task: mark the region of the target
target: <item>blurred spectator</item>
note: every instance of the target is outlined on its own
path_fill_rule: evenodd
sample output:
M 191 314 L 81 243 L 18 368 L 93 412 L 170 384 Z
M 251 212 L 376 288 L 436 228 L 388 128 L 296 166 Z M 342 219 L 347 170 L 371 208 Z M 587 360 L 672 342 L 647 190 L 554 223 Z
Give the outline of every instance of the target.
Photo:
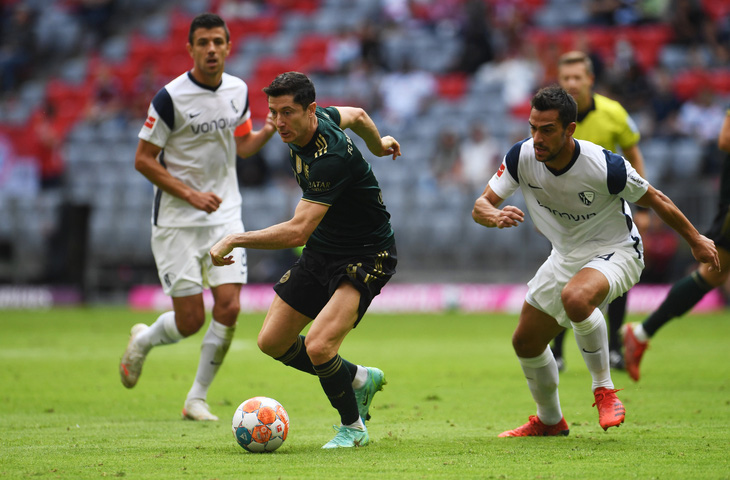
M 719 156 L 717 146 L 717 141 L 725 116 L 725 110 L 716 99 L 714 93 L 708 88 L 702 88 L 693 98 L 685 102 L 679 109 L 677 120 L 677 128 L 686 135 L 695 139 L 700 145 L 703 151 L 702 158 L 703 163 L 702 172 L 706 174 L 716 174 L 719 168 Z
M 354 32 L 349 28 L 343 26 L 338 30 L 337 34 L 330 39 L 327 45 L 325 60 L 325 65 L 328 72 L 336 74 L 342 74 L 349 71 L 361 56 L 361 47 L 360 40 Z
M 164 79 L 158 76 L 153 65 L 146 65 L 141 68 L 139 74 L 134 80 L 128 105 L 128 115 L 130 119 L 135 120 L 142 119 L 146 117 L 150 99 L 154 97 L 155 95 L 166 83 Z
M 376 23 L 367 21 L 362 23 L 359 31 L 360 45 L 360 51 L 362 60 L 370 67 L 383 68 L 385 65 L 382 52 L 382 46 L 381 31 L 379 27 Z
M 647 133 L 652 136 L 665 137 L 672 137 L 677 133 L 676 120 L 677 113 L 682 104 L 674 91 L 672 83 L 672 78 L 666 70 L 657 67 L 650 77 L 651 89 L 649 113 L 652 124 Z
M 63 136 L 57 118 L 55 107 L 47 101 L 41 110 L 34 115 L 31 121 L 32 130 L 37 141 L 35 151 L 35 155 L 40 176 L 40 185 L 42 189 L 52 189 L 62 186 L 65 164 L 62 156 Z
M 460 144 L 459 138 L 455 131 L 448 129 L 442 129 L 437 140 L 436 146 L 430 159 L 431 172 L 440 187 L 455 185 L 459 183 L 458 166 L 461 157 Z
M 705 12 L 699 0 L 672 0 L 668 9 L 669 15 L 669 23 L 672 28 L 673 34 L 671 43 L 687 46 L 695 46 L 706 42 L 710 43 L 714 41 L 714 28 L 710 19 Z
M 641 2 L 637 0 L 591 0 L 588 6 L 591 22 L 592 24 L 609 26 L 616 25 L 627 25 L 639 23 L 642 19 L 642 13 L 639 7 Z
M 611 91 L 618 97 L 620 102 L 630 111 L 635 111 L 645 109 L 649 104 L 652 94 L 652 87 L 647 77 L 639 65 L 632 57 L 628 62 L 626 70 L 619 72 L 617 76 L 612 79 Z
M 2 6 L 3 13 L 0 40 L 0 94 L 13 90 L 18 86 L 19 82 L 25 79 L 29 72 L 36 51 L 35 47 L 34 26 L 34 15 L 30 8 L 18 2 L 15 6 Z
M 237 19 L 250 19 L 255 18 L 260 15 L 265 9 L 265 0 L 222 0 L 218 7 L 217 12 L 221 17 L 230 21 Z
M 490 26 L 488 20 L 487 6 L 483 0 L 467 0 L 462 8 L 460 35 L 463 47 L 461 55 L 456 68 L 460 71 L 470 74 L 475 73 L 481 65 L 492 60 L 494 56 L 492 49 Z
M 381 101 L 381 106 L 385 121 L 392 126 L 399 127 L 413 119 L 427 109 L 436 92 L 437 84 L 433 75 L 425 71 L 414 70 L 408 60 L 404 59 L 399 70 L 385 74 L 381 80 L 379 88 L 379 94 Z
M 464 185 L 473 190 L 482 191 L 491 177 L 496 171 L 500 162 L 501 148 L 499 143 L 481 123 L 474 123 L 471 127 L 469 135 L 462 143 L 460 147 L 460 157 L 458 167 L 458 175 Z
M 113 75 L 109 67 L 105 65 L 101 65 L 96 75 L 91 96 L 91 102 L 87 112 L 87 120 L 95 124 L 102 123 L 108 120 L 116 121 L 114 120 L 124 121 L 127 111 L 124 107 L 123 96 L 123 92 L 120 81 Z
M 530 99 L 537 87 L 542 83 L 543 71 L 541 64 L 537 57 L 534 46 L 523 41 L 520 52 L 514 52 L 510 55 L 502 56 L 495 62 L 489 62 L 480 68 L 475 77 L 477 81 L 486 85 L 491 84 L 501 85 L 504 99 L 508 107 L 520 106 Z
M 109 36 L 110 33 L 111 19 L 114 13 L 115 5 L 115 0 L 70 0 L 69 3 L 72 8 L 72 12 L 81 22 L 87 37 L 86 42 L 89 47 L 97 45 Z

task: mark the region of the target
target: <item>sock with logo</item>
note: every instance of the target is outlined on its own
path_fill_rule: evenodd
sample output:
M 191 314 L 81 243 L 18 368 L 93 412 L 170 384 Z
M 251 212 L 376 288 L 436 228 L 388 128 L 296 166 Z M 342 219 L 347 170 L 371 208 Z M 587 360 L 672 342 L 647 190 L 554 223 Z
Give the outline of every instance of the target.
M 537 406 L 537 415 L 541 422 L 547 425 L 556 425 L 563 417 L 560 405 L 558 391 L 559 377 L 557 365 L 551 349 L 547 347 L 543 353 L 536 357 L 530 358 L 517 357 L 521 366 L 533 398 Z
M 352 375 L 340 356 L 336 355 L 335 357 L 321 365 L 314 365 L 314 369 L 320 380 L 321 385 L 331 404 L 340 414 L 342 425 L 350 425 L 356 422 L 359 417 L 359 413 L 356 399 L 352 383 Z
M 231 344 L 235 330 L 235 326 L 228 327 L 212 319 L 206 332 L 201 345 L 200 358 L 195 380 L 187 396 L 188 399 L 206 399 L 208 389 L 220 367 L 227 352 Z
M 573 328 L 576 341 L 593 380 L 592 385 L 593 390 L 599 387 L 613 388 L 613 383 L 610 376 L 608 343 L 606 322 L 602 313 L 597 307 L 589 317 L 580 322 L 571 322 Z

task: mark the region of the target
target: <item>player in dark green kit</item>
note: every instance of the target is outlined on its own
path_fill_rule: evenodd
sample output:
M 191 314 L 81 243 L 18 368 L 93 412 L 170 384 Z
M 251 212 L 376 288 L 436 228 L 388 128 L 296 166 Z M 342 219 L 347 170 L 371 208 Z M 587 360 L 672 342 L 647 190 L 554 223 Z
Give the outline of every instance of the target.
M 341 425 L 334 427 L 338 434 L 322 448 L 362 447 L 370 441 L 365 425 L 373 396 L 385 383 L 383 372 L 376 368 L 352 364 L 338 355 L 339 348 L 345 337 L 361 320 L 372 300 L 395 272 L 396 260 L 395 240 L 380 188 L 370 166 L 343 129 L 349 129 L 363 139 L 372 154 L 396 158 L 401 154 L 398 142 L 390 136 L 381 137 L 376 126 L 364 110 L 352 107 L 318 107 L 315 101 L 315 88 L 309 78 L 297 71 L 280 74 L 266 89 L 271 114 L 281 139 L 290 146 L 291 164 L 303 194 L 292 219 L 261 230 L 228 235 L 211 248 L 210 254 L 214 265 L 232 264 L 232 248 L 284 249 L 305 245 L 301 257 L 274 287 L 276 293 L 258 337 L 259 349 L 287 365 L 318 377 L 325 393 L 340 415 Z M 300 332 L 311 322 L 306 338 Z
M 698 303 L 711 290 L 724 284 L 730 272 L 730 105 L 721 129 L 718 141 L 718 148 L 727 153 L 722 169 L 720 187 L 720 196 L 718 212 L 709 231 L 706 235 L 716 243 L 721 269 L 716 271 L 707 264 L 702 264 L 688 276 L 676 282 L 659 308 L 640 324 L 634 325 L 625 325 L 623 329 L 626 370 L 634 381 L 638 381 L 640 377 L 639 365 L 650 338 L 664 325 L 674 318 L 683 315 Z

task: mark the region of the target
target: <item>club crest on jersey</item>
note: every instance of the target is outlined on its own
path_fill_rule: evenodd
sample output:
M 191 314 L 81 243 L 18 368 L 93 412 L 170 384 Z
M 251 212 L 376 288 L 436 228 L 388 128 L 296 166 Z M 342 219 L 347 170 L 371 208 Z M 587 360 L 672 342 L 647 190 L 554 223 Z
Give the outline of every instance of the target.
M 579 193 L 579 197 L 582 203 L 588 206 L 592 204 L 595 198 L 595 192 L 589 191 L 584 191 L 586 192 L 581 192 Z
M 501 177 L 505 169 L 505 165 L 506 164 L 502 163 L 499 168 L 496 174 L 498 178 Z
M 297 155 L 295 161 L 296 159 L 296 172 L 297 174 L 301 174 L 302 170 L 302 162 L 301 158 Z

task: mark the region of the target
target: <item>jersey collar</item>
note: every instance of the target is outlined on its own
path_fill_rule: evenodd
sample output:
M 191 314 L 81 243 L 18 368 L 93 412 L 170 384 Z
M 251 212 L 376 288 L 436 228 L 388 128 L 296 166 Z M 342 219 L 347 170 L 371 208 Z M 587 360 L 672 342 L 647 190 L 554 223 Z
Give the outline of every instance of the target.
M 578 112 L 577 117 L 577 122 L 580 122 L 584 120 L 587 116 L 589 114 L 593 111 L 596 110 L 595 101 L 595 96 L 591 94 L 591 102 L 589 108 L 583 112 Z
M 577 160 L 580 155 L 580 146 L 577 140 L 573 139 L 575 144 L 574 153 L 572 158 L 570 162 L 565 167 L 560 170 L 555 170 L 550 168 L 546 166 L 547 169 L 556 176 L 559 176 L 565 173 L 575 164 Z
M 217 86 L 213 87 L 201 83 L 196 80 L 193 76 L 190 70 L 186 73 L 188 77 L 193 83 L 201 88 L 214 92 L 221 86 L 222 82 L 222 78 L 221 77 L 221 81 Z

